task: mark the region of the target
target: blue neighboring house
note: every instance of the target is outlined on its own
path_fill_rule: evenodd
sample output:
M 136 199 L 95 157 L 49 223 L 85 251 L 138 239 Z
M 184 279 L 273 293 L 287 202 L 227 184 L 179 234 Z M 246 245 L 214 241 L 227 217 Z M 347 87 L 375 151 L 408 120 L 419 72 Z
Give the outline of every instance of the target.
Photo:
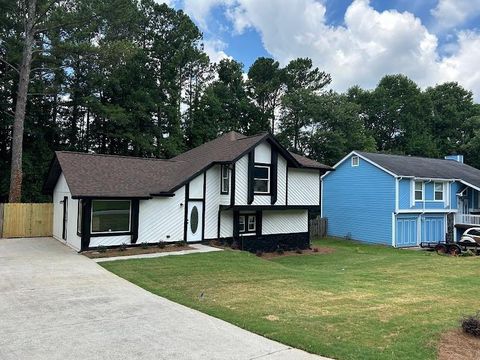
M 466 228 L 480 225 L 480 170 L 463 163 L 463 155 L 453 155 L 440 159 L 352 151 L 334 166 L 335 171 L 327 172 L 322 178 L 322 216 L 328 218 L 328 232 L 329 236 L 348 237 L 357 240 L 400 247 L 416 246 L 422 242 L 432 242 L 458 239 Z

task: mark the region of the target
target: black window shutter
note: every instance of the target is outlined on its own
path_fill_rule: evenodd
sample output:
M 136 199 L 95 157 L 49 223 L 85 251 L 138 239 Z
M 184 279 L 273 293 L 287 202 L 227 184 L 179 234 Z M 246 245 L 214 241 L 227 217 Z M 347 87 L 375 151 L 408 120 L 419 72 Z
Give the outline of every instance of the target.
M 249 152 L 248 157 L 248 191 L 247 200 L 248 204 L 252 204 L 254 200 L 254 150 L 253 150 Z
M 137 242 L 138 236 L 139 215 L 139 200 L 137 199 L 133 199 L 132 201 L 131 226 L 131 233 L 132 231 L 131 238 L 131 243 L 134 244 Z
M 237 239 L 239 235 L 239 211 L 234 211 L 233 214 L 233 235 L 234 239 Z
M 270 183 L 271 203 L 272 205 L 276 203 L 277 199 L 277 186 L 278 180 L 277 176 L 278 170 L 277 172 L 278 166 L 278 154 L 277 150 L 272 147 L 271 150 L 271 158 L 270 179 Z

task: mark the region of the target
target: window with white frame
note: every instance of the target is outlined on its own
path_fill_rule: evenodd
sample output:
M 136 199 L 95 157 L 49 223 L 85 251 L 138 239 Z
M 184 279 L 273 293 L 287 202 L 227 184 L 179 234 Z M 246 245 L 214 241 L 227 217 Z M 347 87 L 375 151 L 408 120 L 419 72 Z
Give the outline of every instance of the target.
M 414 197 L 415 201 L 423 201 L 424 197 L 424 183 L 421 181 L 415 181 L 414 186 Z
M 252 215 L 240 215 L 239 218 L 239 233 L 254 233 L 256 230 L 256 215 L 254 214 Z
M 351 163 L 352 167 L 356 167 L 359 166 L 359 157 L 357 156 L 352 156 L 351 161 Z
M 255 165 L 254 170 L 254 193 L 257 194 L 268 194 L 270 191 L 270 166 L 268 165 Z
M 94 233 L 123 232 L 130 232 L 131 200 L 93 200 L 92 202 L 91 217 L 91 232 Z
M 230 173 L 228 165 L 222 165 L 221 170 L 221 193 L 223 194 L 227 194 L 229 193 Z
M 443 201 L 444 199 L 444 184 L 441 182 L 434 182 L 434 200 L 437 201 Z

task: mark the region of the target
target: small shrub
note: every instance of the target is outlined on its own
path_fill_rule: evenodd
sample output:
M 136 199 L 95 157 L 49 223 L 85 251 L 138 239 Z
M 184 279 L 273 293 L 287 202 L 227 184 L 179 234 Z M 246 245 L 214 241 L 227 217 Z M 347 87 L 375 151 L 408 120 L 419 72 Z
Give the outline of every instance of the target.
M 480 312 L 476 312 L 478 313 L 475 315 L 464 317 L 461 321 L 461 325 L 464 332 L 468 334 L 472 335 L 476 337 L 480 337 Z
M 144 242 L 142 243 L 141 244 L 141 248 L 143 249 L 147 249 L 149 247 L 148 243 Z
M 184 241 L 178 241 L 177 243 L 176 241 L 176 246 L 178 247 L 182 247 L 186 246 L 186 242 Z
M 105 253 L 107 249 L 106 246 L 98 246 L 97 250 L 99 251 L 97 252 L 104 253 Z
M 298 254 L 302 254 L 304 252 L 299 248 L 298 248 L 294 251 Z
M 119 251 L 125 251 L 127 249 L 127 245 L 126 243 L 122 243 L 119 248 Z
M 258 257 L 262 257 L 263 256 L 263 252 L 261 250 L 257 250 L 256 252 L 256 256 Z
M 238 250 L 239 248 L 238 242 L 235 240 L 234 240 L 231 245 L 231 249 Z
M 284 254 L 284 250 L 280 247 L 277 247 L 276 252 L 278 255 L 282 255 Z
M 165 242 L 163 242 L 162 240 L 158 242 L 157 247 L 161 249 L 165 248 Z
M 349 232 L 345 235 L 345 239 L 348 240 L 352 240 L 352 236 L 350 232 Z
M 319 249 L 315 247 L 314 246 L 313 251 L 314 253 L 318 253 L 319 251 Z

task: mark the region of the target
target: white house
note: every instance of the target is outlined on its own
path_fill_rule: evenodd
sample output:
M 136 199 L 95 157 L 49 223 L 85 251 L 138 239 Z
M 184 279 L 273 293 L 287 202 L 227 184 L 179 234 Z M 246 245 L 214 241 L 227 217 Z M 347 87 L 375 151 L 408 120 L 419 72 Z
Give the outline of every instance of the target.
M 309 159 L 289 152 L 270 134 L 263 134 L 247 137 L 235 132 L 231 132 L 169 160 L 56 151 L 43 191 L 53 194 L 54 212 L 53 236 L 80 251 L 104 246 L 118 246 L 122 244 L 132 244 L 182 241 L 193 242 L 215 239 L 236 240 L 243 249 L 253 251 L 257 249 L 272 250 L 280 246 L 287 248 L 304 248 L 309 246 L 308 218 L 310 210 L 320 208 L 320 176 L 332 168 Z

